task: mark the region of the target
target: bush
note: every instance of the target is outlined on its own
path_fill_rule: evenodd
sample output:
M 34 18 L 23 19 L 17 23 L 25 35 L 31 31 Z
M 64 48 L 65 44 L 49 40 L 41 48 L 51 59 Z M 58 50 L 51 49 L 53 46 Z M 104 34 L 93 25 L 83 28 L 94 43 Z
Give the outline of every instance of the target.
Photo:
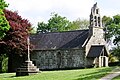
M 109 56 L 109 60 L 110 64 L 112 62 L 118 62 L 119 61 L 117 57 L 110 53 Z
M 108 64 L 110 67 L 113 66 L 120 66 L 120 62 L 112 62 Z
M 8 70 L 8 57 L 4 57 L 2 64 L 2 72 L 7 72 Z

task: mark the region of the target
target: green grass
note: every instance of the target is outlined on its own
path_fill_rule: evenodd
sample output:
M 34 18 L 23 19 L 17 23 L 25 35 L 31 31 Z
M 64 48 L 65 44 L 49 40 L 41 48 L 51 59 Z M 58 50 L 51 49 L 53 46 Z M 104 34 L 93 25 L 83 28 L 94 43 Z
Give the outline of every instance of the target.
M 113 80 L 120 80 L 120 76 L 118 76 L 112 79 Z
M 103 67 L 105 68 L 98 68 L 84 69 L 71 70 L 67 70 L 53 71 L 44 71 L 35 75 L 26 76 L 16 77 L 15 78 L 15 73 L 6 73 L 0 74 L 0 80 L 95 80 L 100 78 L 106 75 L 107 73 L 108 72 L 109 72 L 114 68 L 116 67 L 105 67 L 107 68 Z

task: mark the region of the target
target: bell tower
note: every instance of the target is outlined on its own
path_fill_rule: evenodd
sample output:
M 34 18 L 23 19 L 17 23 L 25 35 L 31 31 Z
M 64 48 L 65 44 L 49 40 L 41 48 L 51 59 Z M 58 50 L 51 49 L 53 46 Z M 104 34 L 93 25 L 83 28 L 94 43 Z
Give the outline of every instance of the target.
M 108 55 L 109 53 L 107 48 L 105 39 L 104 38 L 104 33 L 103 29 L 104 27 L 102 25 L 102 19 L 100 15 L 100 11 L 97 5 L 97 3 L 95 3 L 91 9 L 90 18 L 89 31 L 89 35 L 87 43 L 85 47 L 86 51 L 86 55 L 88 58 L 87 62 L 88 60 L 89 62 L 89 55 L 92 54 L 94 55 L 94 58 L 93 63 L 98 66 L 100 67 L 104 66 L 108 66 Z M 99 56 L 95 56 L 98 55 L 97 51 L 98 53 L 100 50 Z M 94 45 L 94 50 L 93 48 Z M 101 47 L 102 45 L 102 49 Z
M 100 38 L 104 39 L 104 33 L 102 25 L 102 19 L 100 15 L 100 11 L 98 7 L 97 8 L 97 3 L 95 3 L 91 9 L 90 20 L 89 33 L 90 38 L 91 36 L 95 37 L 99 36 L 98 39 L 102 39 Z
M 95 3 L 91 9 L 90 20 L 90 27 L 102 27 L 102 20 L 100 16 L 100 11 L 98 7 L 97 6 L 97 2 L 96 5 Z

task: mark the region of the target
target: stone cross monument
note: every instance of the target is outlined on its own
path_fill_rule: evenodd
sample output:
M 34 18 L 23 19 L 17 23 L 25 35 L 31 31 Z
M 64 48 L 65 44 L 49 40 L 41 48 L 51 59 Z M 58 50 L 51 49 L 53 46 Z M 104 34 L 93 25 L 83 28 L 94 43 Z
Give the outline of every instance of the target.
M 31 60 L 30 62 L 30 40 L 28 36 L 27 41 L 28 47 L 27 60 L 18 68 L 17 68 L 16 72 L 16 76 L 23 76 L 28 75 L 35 74 L 39 72 L 39 68 L 38 68 L 35 66 L 34 65 L 32 62 Z

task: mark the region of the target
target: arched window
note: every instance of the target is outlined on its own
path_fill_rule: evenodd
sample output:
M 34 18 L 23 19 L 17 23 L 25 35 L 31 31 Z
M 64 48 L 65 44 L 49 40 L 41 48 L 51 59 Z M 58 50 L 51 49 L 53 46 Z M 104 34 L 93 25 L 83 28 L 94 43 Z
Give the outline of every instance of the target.
M 96 14 L 98 14 L 98 9 L 96 9 Z
M 96 16 L 94 17 L 95 21 L 94 19 L 95 23 L 94 23 L 96 27 L 97 25 L 97 17 Z
M 98 26 L 100 27 L 101 26 L 100 23 L 100 17 L 98 17 Z

